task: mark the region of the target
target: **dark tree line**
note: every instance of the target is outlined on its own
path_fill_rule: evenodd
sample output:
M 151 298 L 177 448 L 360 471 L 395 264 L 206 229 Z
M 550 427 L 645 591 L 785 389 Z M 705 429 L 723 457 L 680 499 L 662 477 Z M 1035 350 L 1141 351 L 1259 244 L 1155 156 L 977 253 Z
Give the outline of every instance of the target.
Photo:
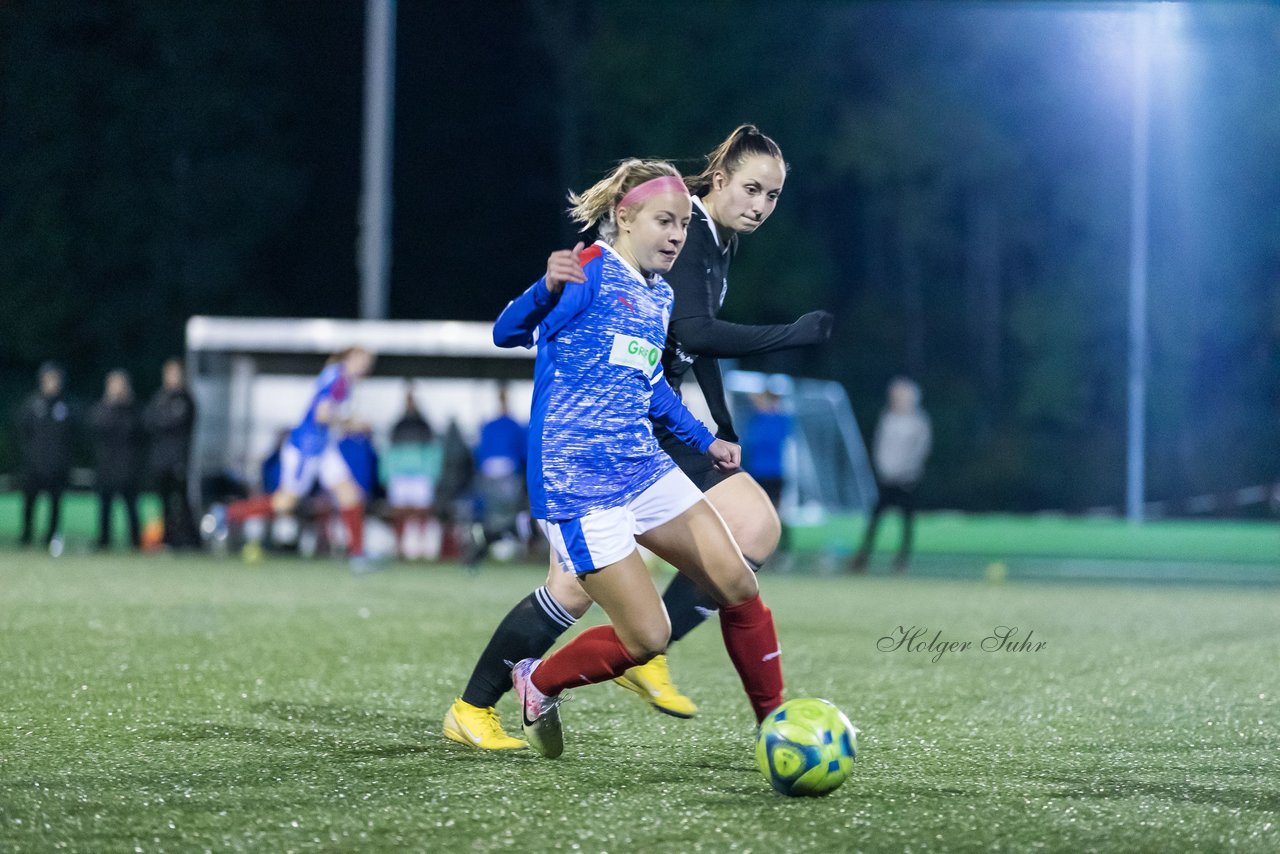
M 1123 491 L 1131 109 L 1128 20 L 1116 5 L 663 2 L 559 3 L 529 0 L 475 7 L 399 3 L 392 316 L 487 319 L 539 271 L 548 248 L 571 239 L 562 197 L 628 154 L 680 158 L 687 169 L 739 121 L 753 121 L 779 140 L 793 169 L 776 215 L 742 247 L 726 312 L 736 320 L 770 323 L 822 304 L 838 313 L 837 336 L 825 351 L 784 353 L 747 366 L 833 377 L 847 386 L 864 429 L 874 422 L 888 378 L 905 371 L 920 379 L 938 440 L 924 501 L 937 506 L 1021 509 L 1118 505 Z M 357 305 L 355 263 L 363 3 L 7 2 L 0 3 L 0 394 L 10 404 L 30 386 L 35 364 L 54 356 L 71 366 L 73 389 L 91 396 L 108 366 L 124 365 L 149 380 L 163 356 L 180 349 L 182 324 L 191 313 L 354 316 Z M 1280 172 L 1273 164 L 1280 137 L 1280 13 L 1266 7 L 1214 4 L 1178 23 L 1179 71 L 1159 69 L 1152 97 L 1150 495 L 1170 498 L 1280 478 Z M 12 448 L 0 444 L 0 471 L 11 468 Z

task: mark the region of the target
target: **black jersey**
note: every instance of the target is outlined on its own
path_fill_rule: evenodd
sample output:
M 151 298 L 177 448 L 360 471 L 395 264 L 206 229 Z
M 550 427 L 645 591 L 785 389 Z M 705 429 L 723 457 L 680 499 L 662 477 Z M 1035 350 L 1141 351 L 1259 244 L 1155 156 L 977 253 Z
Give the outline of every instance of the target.
M 830 328 L 829 316 L 824 312 L 815 312 L 794 323 L 771 325 L 743 325 L 721 321 L 717 317 L 727 294 L 729 265 L 737 249 L 737 234 L 733 235 L 723 244 L 700 198 L 695 196 L 685 244 L 673 267 L 663 277 L 673 289 L 674 300 L 663 357 L 664 372 L 670 385 L 678 393 L 685 374 L 692 368 L 717 427 L 716 436 L 729 441 L 738 442 L 723 389 L 723 383 L 717 358 L 755 355 L 825 340 Z M 819 315 L 825 316 L 826 320 L 813 320 Z
M 17 419 L 17 438 L 22 457 L 23 471 L 36 482 L 65 483 L 69 475 L 72 459 L 72 447 L 78 414 L 61 392 L 48 397 L 36 391 L 24 402 Z

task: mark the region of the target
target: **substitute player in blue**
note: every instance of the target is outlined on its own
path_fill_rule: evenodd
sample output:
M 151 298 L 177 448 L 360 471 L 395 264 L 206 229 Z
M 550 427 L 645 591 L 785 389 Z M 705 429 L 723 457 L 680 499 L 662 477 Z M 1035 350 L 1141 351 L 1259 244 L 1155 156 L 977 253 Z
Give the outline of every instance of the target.
M 318 377 L 306 411 L 281 448 L 280 484 L 274 492 L 232 503 L 226 507 L 226 521 L 234 523 L 257 517 L 292 514 L 317 481 L 335 498 L 348 538 L 348 552 L 354 572 L 366 569 L 363 545 L 365 489 L 360 486 L 339 446 L 344 434 L 367 431 L 367 427 L 350 413 L 350 401 L 355 382 L 371 372 L 376 357 L 364 347 L 351 347 L 332 356 Z
M 512 670 L 513 685 L 521 703 L 524 732 L 532 748 L 551 758 L 562 752 L 558 707 L 562 691 L 614 678 L 664 652 L 670 636 L 669 617 L 636 545 L 643 545 L 695 580 L 720 605 L 723 640 L 759 721 L 782 701 L 780 651 L 770 611 L 762 603 L 754 575 L 715 509 L 657 443 L 654 422 L 728 471 L 738 467 L 739 447 L 715 436 L 688 411 L 665 380 L 661 359 L 674 294 L 661 275 L 673 266 L 685 241 L 692 204 L 676 169 L 663 162 L 629 160 L 583 194 L 571 196 L 573 217 L 586 228 L 598 225 L 602 239 L 586 250 L 552 253 L 546 275 L 510 304 L 495 323 L 494 340 L 501 346 L 538 346 L 530 433 L 529 486 L 531 510 L 550 540 L 558 563 L 608 615 L 612 625 L 587 629 L 546 660 L 522 659 Z
M 832 316 L 826 311 L 809 312 L 790 324 L 745 325 L 726 322 L 717 317 L 727 295 L 729 266 L 742 235 L 753 233 L 774 212 L 788 171 L 778 144 L 750 124 L 737 128 L 707 155 L 704 171 L 686 179 L 694 206 L 685 244 L 672 268 L 662 276 L 674 289 L 674 303 L 663 355 L 664 372 L 675 391 L 690 371 L 696 377 L 716 424 L 717 437 L 738 441 L 724 393 L 717 357 L 738 357 L 824 342 L 830 335 Z M 495 630 L 463 691 L 446 712 L 443 731 L 452 740 L 484 749 L 522 748 L 525 743 L 504 733 L 495 706 L 507 686 L 510 662 L 542 655 L 592 604 L 583 587 L 553 564 L 545 584 L 515 605 Z M 764 563 L 778 546 L 781 525 L 768 495 L 750 475 L 739 470 L 723 471 L 709 457 L 686 445 L 659 425 L 654 428 L 662 447 L 720 513 L 747 560 L 755 567 Z M 616 679 L 660 711 L 678 717 L 691 717 L 697 710 L 693 702 L 674 688 L 664 653 Z M 716 607 L 713 600 L 685 576 L 677 574 L 662 596 L 672 623 L 672 643 L 699 626 Z
M 480 437 L 474 452 L 476 473 L 473 483 L 479 506 L 479 521 L 474 525 L 464 559 L 466 566 L 474 567 L 485 557 L 493 543 L 505 536 L 512 536 L 521 539 L 520 528 L 527 527 L 527 515 L 522 521 L 526 492 L 525 484 L 528 443 L 527 428 L 510 415 L 506 388 L 500 387 L 498 393 L 499 414 L 481 426 Z

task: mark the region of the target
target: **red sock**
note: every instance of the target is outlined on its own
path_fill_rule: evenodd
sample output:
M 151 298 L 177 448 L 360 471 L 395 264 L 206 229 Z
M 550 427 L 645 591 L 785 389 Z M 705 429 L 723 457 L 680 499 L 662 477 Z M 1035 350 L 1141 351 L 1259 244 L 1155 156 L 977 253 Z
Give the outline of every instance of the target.
M 735 606 L 721 606 L 720 611 L 720 623 L 726 649 L 740 677 L 757 718 L 758 723 L 782 702 L 783 679 L 780 662 L 780 646 L 770 611 L 758 595 Z
M 619 639 L 611 626 L 597 626 L 584 631 L 547 659 L 535 670 L 531 680 L 536 688 L 549 696 L 554 696 L 571 687 L 602 682 L 620 675 L 628 669 L 641 663 L 631 656 Z
M 357 506 L 340 509 L 340 515 L 346 529 L 348 538 L 348 555 L 353 556 L 363 555 L 364 511 L 362 506 Z
M 410 518 L 404 511 L 394 511 L 392 521 L 397 553 L 401 558 L 405 557 L 404 541 L 406 528 Z
M 241 523 L 251 518 L 271 516 L 273 512 L 272 495 L 265 494 L 233 502 L 226 507 L 226 517 L 228 522 Z

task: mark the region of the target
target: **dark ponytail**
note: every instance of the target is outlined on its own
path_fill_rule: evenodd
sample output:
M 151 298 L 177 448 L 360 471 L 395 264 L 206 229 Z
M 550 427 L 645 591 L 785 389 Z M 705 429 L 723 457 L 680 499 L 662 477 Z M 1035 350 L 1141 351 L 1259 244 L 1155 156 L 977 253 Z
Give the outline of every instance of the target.
M 725 140 L 706 156 L 706 167 L 697 175 L 686 177 L 685 181 L 691 194 L 704 197 L 711 189 L 713 176 L 717 171 L 731 176 L 747 158 L 757 155 L 767 155 L 783 161 L 780 147 L 753 124 L 744 124 L 735 129 Z

